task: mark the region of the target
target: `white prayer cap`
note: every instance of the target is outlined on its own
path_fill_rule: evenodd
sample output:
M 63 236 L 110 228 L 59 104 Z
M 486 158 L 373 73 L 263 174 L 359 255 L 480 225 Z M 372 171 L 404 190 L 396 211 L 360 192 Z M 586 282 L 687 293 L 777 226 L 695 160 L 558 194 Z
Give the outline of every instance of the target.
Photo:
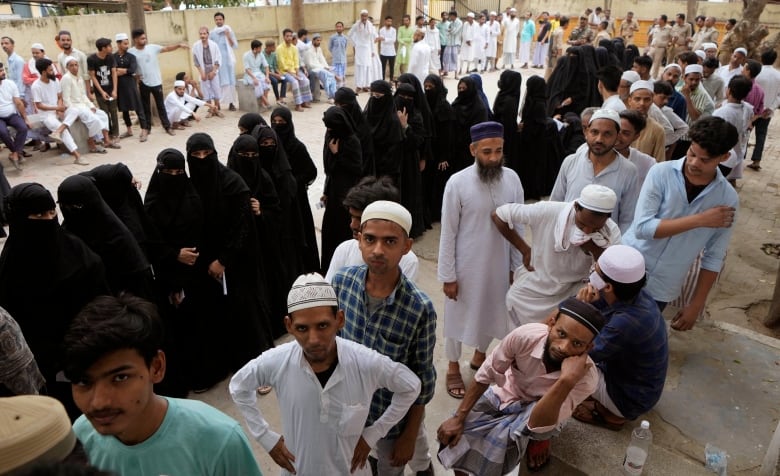
M 468 12 L 467 15 L 467 17 L 472 18 L 476 17 L 474 16 L 476 15 L 472 12 Z
M 513 7 L 512 9 L 511 7 L 509 11 L 512 13 L 516 13 L 517 11 L 517 9 Z
M 663 71 L 665 72 L 670 69 L 673 68 L 675 68 L 682 72 L 682 69 L 680 65 L 676 63 L 670 63 L 665 66 Z
M 619 114 L 615 111 L 611 109 L 597 109 L 592 115 L 588 124 L 591 124 L 594 120 L 601 119 L 606 119 L 611 120 L 618 125 L 618 129 L 620 128 L 621 120 Z
M 186 85 L 185 81 L 181 80 L 176 80 L 174 83 L 174 88 L 179 87 L 186 87 Z
M 686 66 L 685 71 L 685 75 L 692 74 L 694 73 L 703 74 L 703 69 L 702 65 L 696 64 L 690 64 Z
M 630 88 L 630 94 L 632 94 L 636 91 L 642 89 L 647 89 L 654 93 L 654 87 L 653 82 L 644 80 L 640 80 L 633 83 Z
M 399 203 L 385 200 L 379 200 L 373 202 L 366 207 L 363 211 L 361 219 L 361 226 L 369 220 L 374 219 L 381 219 L 390 221 L 395 223 L 402 227 L 408 235 L 411 229 L 412 219 L 410 212 Z
M 491 11 L 489 14 L 489 16 L 495 16 L 498 14 L 494 11 Z
M 37 49 L 43 51 L 45 51 L 44 46 L 40 43 L 34 43 L 31 45 L 31 49 Z
M 638 73 L 634 71 L 630 70 L 622 73 L 621 80 L 625 80 L 630 84 L 636 83 L 635 82 L 640 80 L 640 77 Z
M 694 52 L 699 58 L 704 59 L 706 58 L 706 54 L 705 51 L 701 50 L 697 50 Z
M 368 10 L 364 9 L 360 11 L 360 15 L 368 15 Z
M 701 44 L 701 48 L 706 51 L 706 50 L 711 49 L 716 49 L 718 48 L 717 44 L 710 42 L 706 42 Z
M 336 294 L 332 286 L 318 273 L 303 274 L 297 278 L 288 294 L 287 303 L 288 313 L 315 307 L 325 307 L 338 306 L 338 302 Z
M 115 35 L 115 41 L 118 42 L 122 41 L 127 40 L 129 39 L 127 34 L 125 33 L 119 33 Z
M 599 258 L 598 263 L 601 272 L 615 282 L 627 284 L 635 283 L 641 280 L 646 274 L 644 258 L 640 252 L 631 246 L 623 245 L 613 245 L 606 248 Z
M 741 53 L 745 56 L 747 56 L 748 52 L 747 51 L 744 47 L 739 47 L 734 50 L 734 53 Z
M 78 61 L 75 57 L 71 56 L 68 56 L 64 58 L 64 63 L 66 66 L 71 62 L 73 61 L 78 62 Z
M 612 213 L 617 201 L 616 193 L 608 187 L 596 184 L 589 184 L 582 189 L 580 196 L 576 201 L 580 206 L 589 210 L 602 213 Z

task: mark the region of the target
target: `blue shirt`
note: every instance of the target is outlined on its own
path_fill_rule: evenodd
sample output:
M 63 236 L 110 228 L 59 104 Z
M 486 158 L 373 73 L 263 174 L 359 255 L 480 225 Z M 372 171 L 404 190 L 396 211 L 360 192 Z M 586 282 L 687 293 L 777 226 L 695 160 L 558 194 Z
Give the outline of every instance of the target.
M 606 324 L 594 340 L 594 346 L 589 355 L 605 375 L 607 393 L 624 417 L 632 420 L 652 409 L 659 400 L 663 390 L 668 366 L 668 340 L 665 322 L 655 300 L 643 288 L 632 302 L 617 301 L 610 306 L 603 299 L 593 303 L 606 318 Z
M 23 84 L 22 79 L 22 75 L 23 69 L 26 63 L 19 55 L 14 52 L 13 54 L 8 57 L 8 79 L 12 80 L 17 86 L 20 90 L 20 97 L 24 97 Z
M 674 90 L 673 95 L 668 98 L 668 106 L 673 110 L 675 114 L 683 120 L 686 120 L 687 116 L 687 104 L 684 98 L 680 92 Z
M 329 39 L 328 48 L 332 57 L 332 63 L 337 64 L 347 64 L 347 59 L 346 54 L 348 40 L 346 36 L 342 34 L 334 34 Z
M 535 22 L 531 19 L 525 21 L 521 33 L 521 42 L 530 42 L 532 41 L 536 31 Z
M 436 313 L 429 297 L 401 273 L 399 282 L 394 290 L 372 314 L 368 308 L 368 297 L 365 286 L 368 267 L 364 265 L 341 269 L 334 277 L 332 283 L 336 293 L 340 309 L 344 310 L 346 319 L 345 326 L 340 332 L 341 337 L 360 343 L 406 366 L 421 379 L 421 391 L 414 405 L 425 405 L 433 398 L 436 376 L 436 371 L 433 364 L 433 355 L 436 337 Z M 368 419 L 365 425 L 370 425 L 383 414 L 392 401 L 392 391 L 381 389 L 374 394 Z M 404 424 L 404 420 L 387 433 L 387 438 L 392 439 L 398 436 Z
M 449 20 L 445 21 L 438 22 L 436 26 L 439 31 L 440 40 L 440 44 L 443 49 L 447 44 L 448 39 L 447 34 L 447 28 L 449 24 Z
M 688 203 L 683 172 L 685 158 L 656 164 L 648 172 L 637 202 L 633 223 L 623 237 L 623 243 L 639 250 L 644 257 L 648 274 L 647 292 L 657 301 L 668 302 L 678 297 L 689 269 L 700 252 L 704 250 L 700 268 L 720 273 L 734 227 L 724 228 L 698 228 L 666 238 L 653 238 L 661 220 L 677 218 L 697 214 L 716 206 L 727 206 L 738 209 L 739 203 L 738 195 L 718 169 L 716 176 L 692 202 Z

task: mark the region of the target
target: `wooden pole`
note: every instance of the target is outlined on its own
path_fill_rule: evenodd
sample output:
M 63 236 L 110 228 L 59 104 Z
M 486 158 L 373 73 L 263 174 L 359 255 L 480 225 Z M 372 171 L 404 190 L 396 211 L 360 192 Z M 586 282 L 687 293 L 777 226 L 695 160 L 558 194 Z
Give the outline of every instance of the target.
M 143 0 L 127 0 L 127 12 L 130 25 L 130 30 L 140 28 L 146 30 L 145 19 L 143 5 Z
M 291 3 L 292 25 L 292 30 L 296 32 L 300 29 L 305 27 L 304 23 L 303 8 L 303 0 L 292 0 Z

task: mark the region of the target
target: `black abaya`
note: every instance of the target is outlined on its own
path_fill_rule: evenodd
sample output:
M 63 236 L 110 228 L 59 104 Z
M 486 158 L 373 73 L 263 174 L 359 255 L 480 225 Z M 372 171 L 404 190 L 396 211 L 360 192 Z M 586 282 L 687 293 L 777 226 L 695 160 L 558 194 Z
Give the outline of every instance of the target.
M 374 156 L 374 148 L 371 128 L 365 118 L 361 107 L 357 101 L 357 95 L 352 89 L 345 87 L 341 87 L 335 92 L 334 101 L 337 106 L 342 107 L 346 111 L 348 116 L 352 121 L 352 125 L 356 135 L 361 145 L 361 150 L 363 165 L 362 176 L 376 175 L 376 170 Z
M 518 136 L 517 119 L 521 93 L 522 77 L 520 73 L 512 70 L 504 70 L 501 74 L 498 83 L 499 90 L 496 96 L 493 108 L 494 120 L 502 124 L 504 129 L 504 142 L 503 146 L 504 154 L 508 166 L 512 167 L 512 162 L 517 156 L 517 144 Z
M 381 97 L 370 97 L 364 111 L 364 116 L 371 130 L 374 149 L 374 158 L 377 176 L 390 176 L 397 185 L 401 167 L 401 144 L 404 137 L 392 96 L 391 86 L 388 82 L 379 80 L 371 83 L 371 93 L 382 93 Z
M 423 190 L 426 204 L 432 222 L 440 222 L 444 187 L 450 174 L 447 170 L 452 159 L 453 143 L 452 135 L 455 123 L 455 115 L 451 105 L 447 100 L 447 90 L 439 76 L 432 74 L 426 77 L 425 83 L 431 85 L 426 91 L 426 98 L 432 112 L 434 131 L 431 143 L 432 160 L 426 164 L 426 168 L 423 172 Z
M 413 86 L 407 83 L 401 83 L 396 90 L 395 101 L 397 110 L 406 112 L 408 127 L 405 128 L 401 151 L 402 152 L 401 167 L 398 185 L 401 197 L 401 203 L 410 213 L 412 217 L 412 226 L 409 233 L 410 237 L 417 238 L 425 232 L 425 222 L 423 208 L 420 162 L 424 160 L 423 155 L 426 142 L 425 136 L 426 132 L 422 116 L 415 106 L 415 99 L 416 92 Z
M 459 80 L 458 87 L 458 96 L 452 104 L 456 119 L 452 137 L 453 141 L 453 152 L 449 170 L 453 173 L 464 169 L 472 164 L 474 160 L 469 148 L 471 142 L 470 127 L 488 120 L 488 113 L 482 100 L 479 98 L 473 78 L 467 76 Z

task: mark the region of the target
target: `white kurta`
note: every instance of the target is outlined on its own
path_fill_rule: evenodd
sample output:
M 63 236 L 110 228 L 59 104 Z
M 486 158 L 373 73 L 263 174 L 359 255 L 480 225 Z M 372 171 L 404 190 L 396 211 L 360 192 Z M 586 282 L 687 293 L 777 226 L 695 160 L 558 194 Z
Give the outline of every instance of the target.
M 553 309 L 564 299 L 574 294 L 583 284 L 583 280 L 588 277 L 593 259 L 578 246 L 569 243 L 564 246 L 558 246 L 555 233 L 556 225 L 564 216 L 575 213 L 571 203 L 546 201 L 528 205 L 511 204 L 507 206 L 508 215 L 513 223 L 527 224 L 533 238 L 531 264 L 535 270 L 530 272 L 523 267 L 515 273 L 515 279 L 506 297 L 506 304 L 514 326 L 535 322 L 542 322 Z M 608 219 L 604 227 L 610 230 L 603 233 L 620 238 L 620 232 L 614 221 Z M 570 228 L 563 232 L 561 236 L 568 236 Z M 620 240 L 613 238 L 612 244 L 618 244 Z
M 475 60 L 475 37 L 476 31 L 479 26 L 476 22 L 470 23 L 464 21 L 462 31 L 462 41 L 460 53 L 460 61 L 466 61 L 470 62 Z
M 354 239 L 349 239 L 338 245 L 334 252 L 325 278 L 327 282 L 332 282 L 333 278 L 337 272 L 347 267 L 358 266 L 366 264 L 362 257 L 362 253 L 359 248 L 358 240 Z M 419 266 L 419 260 L 414 252 L 411 249 L 408 253 L 402 256 L 399 265 L 405 276 L 411 281 L 416 281 L 417 274 Z
M 503 41 L 503 50 L 504 54 L 512 53 L 513 55 L 517 50 L 517 42 L 521 25 L 518 18 L 513 19 L 507 18 L 504 21 L 505 31 Z
M 510 322 L 504 302 L 506 292 L 509 288 L 509 273 L 522 262 L 520 253 L 501 235 L 491 220 L 491 214 L 497 207 L 507 203 L 522 203 L 524 195 L 520 180 L 514 171 L 504 167 L 502 177 L 497 183 L 489 185 L 480 180 L 475 164 L 451 176 L 445 188 L 442 210 L 440 242 L 438 260 L 438 281 L 445 283 L 458 281 L 457 301 L 445 298 L 444 337 L 453 339 L 471 346 L 477 346 L 481 335 L 501 339 L 514 327 Z
M 486 56 L 490 58 L 495 58 L 497 53 L 497 44 L 498 38 L 501 33 L 501 27 L 500 23 L 496 21 L 486 23 L 488 30 L 488 46 L 486 52 Z
M 374 51 L 374 42 L 377 36 L 376 28 L 369 22 L 363 23 L 360 20 L 351 27 L 348 36 L 349 40 L 353 43 L 355 48 L 354 57 L 355 66 L 371 67 L 372 63 L 372 54 Z
M 429 68 L 431 57 L 431 48 L 427 45 L 425 41 L 421 40 L 413 44 L 410 57 L 408 72 L 417 77 L 421 84 L 423 84 L 429 72 Z
M 438 28 L 431 29 L 426 27 L 425 33 L 426 32 L 424 40 L 427 45 L 431 48 L 429 69 L 433 73 L 438 73 L 441 69 L 441 60 L 439 52 L 441 51 L 440 34 Z
M 475 35 L 473 43 L 475 59 L 476 60 L 484 61 L 486 57 L 486 49 L 489 39 L 489 30 L 487 24 L 477 25 L 477 27 L 475 30 Z

